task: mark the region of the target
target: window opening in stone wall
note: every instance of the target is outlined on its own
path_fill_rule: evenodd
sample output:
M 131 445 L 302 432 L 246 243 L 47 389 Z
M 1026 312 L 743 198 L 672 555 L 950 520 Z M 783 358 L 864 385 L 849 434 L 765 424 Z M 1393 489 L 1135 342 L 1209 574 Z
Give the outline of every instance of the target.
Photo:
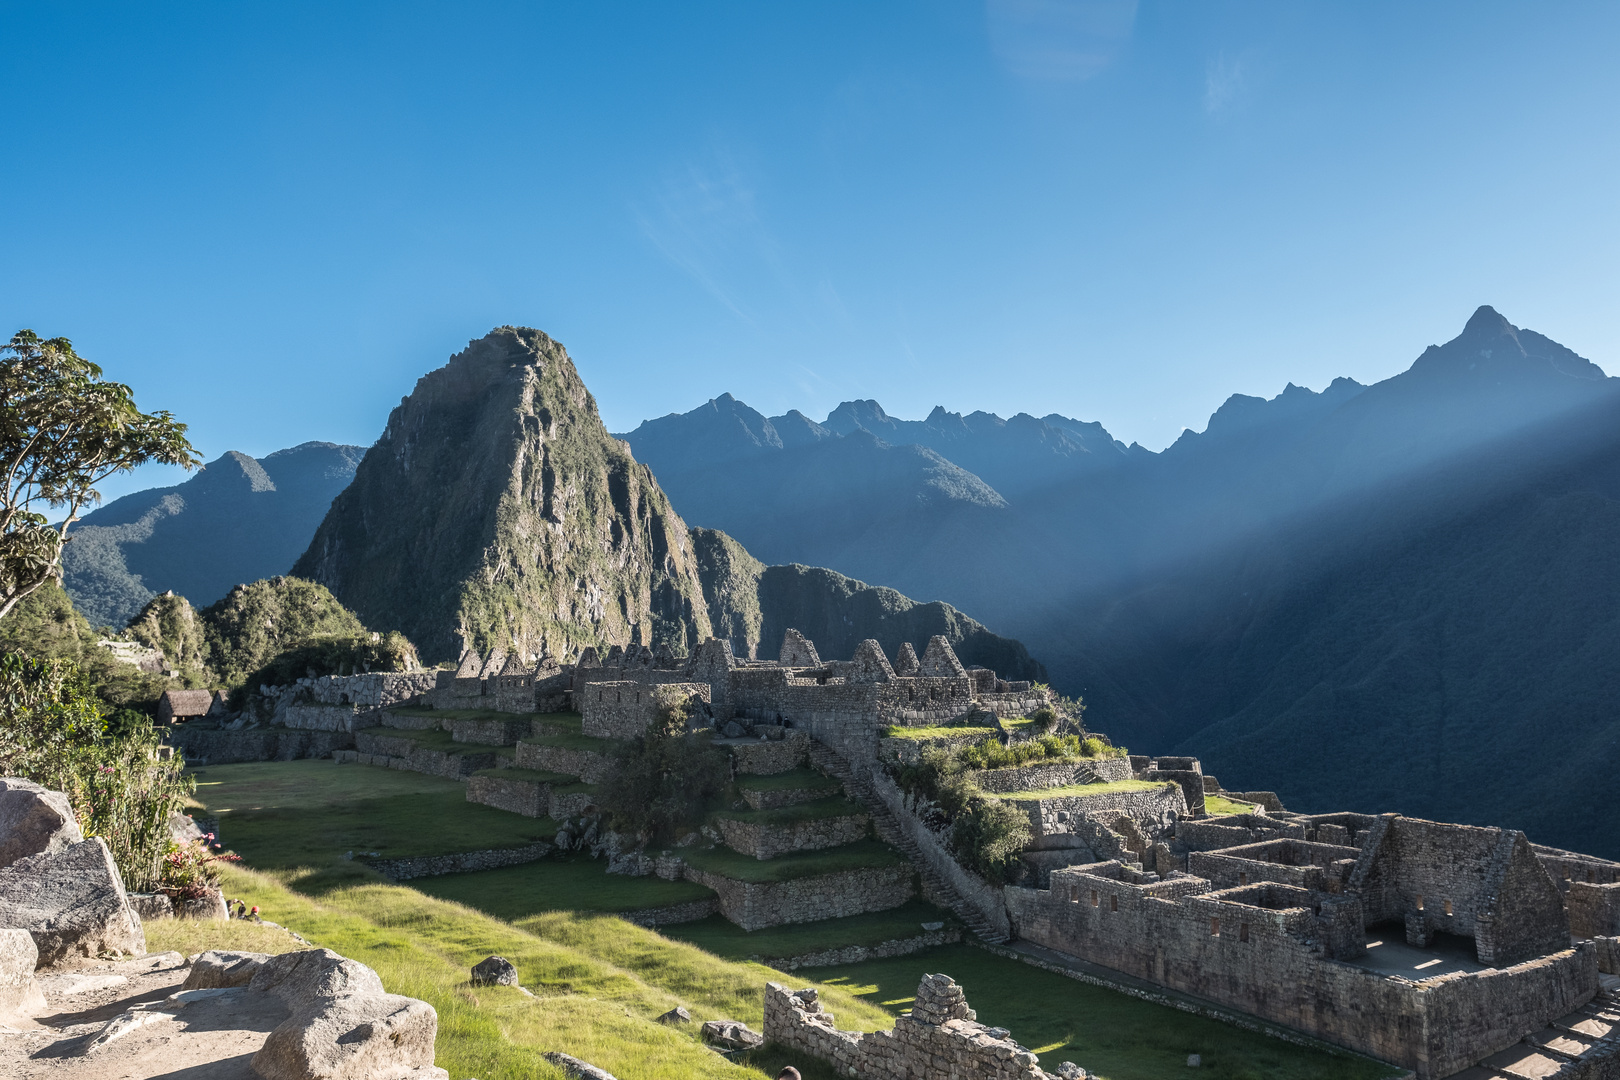
M 1110 907 L 1111 911 L 1118 912 L 1118 896 L 1110 896 Z
M 1078 902 L 1079 898 L 1079 893 L 1078 886 L 1071 884 L 1069 888 L 1069 896 L 1070 902 Z
M 1240 872 L 1239 877 L 1239 886 L 1247 886 L 1249 882 L 1247 872 Z
M 1249 924 L 1245 923 L 1240 924 L 1239 942 L 1247 942 L 1249 939 Z
M 1422 894 L 1418 894 L 1415 899 L 1415 906 L 1417 911 L 1424 911 L 1424 898 Z
M 1444 909 L 1445 915 L 1449 917 L 1453 915 L 1453 902 L 1447 899 L 1444 903 Z
M 1594 870 L 1590 868 L 1586 872 L 1586 883 L 1594 883 Z
M 1210 923 L 1210 935 L 1217 938 L 1220 934 L 1220 922 L 1219 918 L 1211 918 Z
M 1095 890 L 1091 890 L 1091 904 L 1094 908 L 1099 906 L 1099 893 Z

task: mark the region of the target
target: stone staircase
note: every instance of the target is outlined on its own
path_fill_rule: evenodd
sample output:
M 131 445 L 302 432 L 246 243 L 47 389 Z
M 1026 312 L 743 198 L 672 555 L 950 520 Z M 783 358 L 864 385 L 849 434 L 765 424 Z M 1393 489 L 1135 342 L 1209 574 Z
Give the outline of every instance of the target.
M 905 854 L 917 869 L 925 885 L 924 896 L 948 908 L 983 941 L 998 945 L 1009 941 L 1008 936 L 990 923 L 976 907 L 963 899 L 954 886 L 934 870 L 923 853 L 900 826 L 886 804 L 876 796 L 866 778 L 856 773 L 836 752 L 812 739 L 808 753 L 809 761 L 818 769 L 841 782 L 848 796 L 866 808 L 881 840 Z
M 1593 1001 L 1530 1035 L 1521 1042 L 1452 1077 L 1451 1080 L 1610 1080 L 1620 1076 L 1620 981 L 1612 976 L 1603 976 L 1604 987 Z

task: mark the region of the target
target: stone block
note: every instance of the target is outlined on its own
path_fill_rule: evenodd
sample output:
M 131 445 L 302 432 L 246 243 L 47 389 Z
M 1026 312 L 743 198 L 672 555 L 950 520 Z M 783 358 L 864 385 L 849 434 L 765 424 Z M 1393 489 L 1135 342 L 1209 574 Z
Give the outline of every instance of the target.
M 22 929 L 0 929 L 0 1020 L 28 1017 L 45 1008 L 46 1000 L 33 976 L 38 964 L 38 952 L 30 933 Z
M 54 965 L 75 956 L 94 957 L 104 952 L 145 953 L 145 941 L 139 918 L 130 907 L 120 875 L 104 842 L 98 837 L 72 844 L 63 850 L 37 854 L 20 860 L 0 870 L 0 925 L 29 931 L 38 950 L 40 966 Z
M 8 866 L 20 859 L 44 853 L 61 851 L 84 840 L 66 795 L 19 778 L 0 778 L 0 867 Z
M 425 1001 L 384 993 L 348 993 L 298 1002 L 291 1017 L 271 1032 L 252 1059 L 252 1070 L 265 1080 L 403 1080 L 408 1077 L 443 1077 L 447 1074 L 433 1066 L 437 1021 L 436 1011 Z
M 191 970 L 182 986 L 182 990 L 232 988 L 248 985 L 266 961 L 270 960 L 270 954 L 223 950 L 211 950 L 201 953 L 191 965 Z

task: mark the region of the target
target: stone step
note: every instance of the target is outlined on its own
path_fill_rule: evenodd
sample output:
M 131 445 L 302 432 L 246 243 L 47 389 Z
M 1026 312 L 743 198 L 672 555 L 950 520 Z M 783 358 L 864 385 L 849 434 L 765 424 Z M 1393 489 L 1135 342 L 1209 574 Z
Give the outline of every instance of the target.
M 990 923 L 973 905 L 966 903 L 952 885 L 932 870 L 920 851 L 900 826 L 886 805 L 874 795 L 869 786 L 850 769 L 834 751 L 812 740 L 809 752 L 810 761 L 824 772 L 842 782 L 849 797 L 865 806 L 871 816 L 875 830 L 882 840 L 904 853 L 917 869 L 926 886 L 923 895 L 948 908 L 982 940 L 995 944 L 1005 943 L 1009 939 Z

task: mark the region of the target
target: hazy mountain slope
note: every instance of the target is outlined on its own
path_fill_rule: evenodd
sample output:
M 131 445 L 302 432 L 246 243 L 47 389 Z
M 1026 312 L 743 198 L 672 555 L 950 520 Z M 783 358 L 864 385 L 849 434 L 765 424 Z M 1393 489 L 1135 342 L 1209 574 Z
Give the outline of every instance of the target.
M 1389 485 L 1329 514 L 1160 580 L 1152 587 L 1097 607 L 1069 640 L 1095 712 L 1110 716 L 1110 730 L 1134 745 L 1172 746 L 1204 757 L 1206 767 L 1234 786 L 1275 785 L 1290 805 L 1306 808 L 1400 809 L 1412 814 L 1518 826 L 1543 842 L 1620 856 L 1620 808 L 1594 793 L 1610 785 L 1620 766 L 1620 719 L 1612 705 L 1620 690 L 1620 395 L 1461 455 L 1430 475 Z
M 225 595 L 234 585 L 286 572 L 303 551 L 334 496 L 347 485 L 364 449 L 313 441 L 257 459 L 229 451 L 181 485 L 133 493 L 87 514 L 70 532 L 71 541 L 64 553 L 64 585 L 81 612 L 95 625 L 123 626 L 158 592 L 174 590 L 206 605 Z
M 798 629 L 814 642 L 824 659 L 848 659 L 862 639 L 876 638 L 892 658 L 901 643 L 911 641 L 920 651 L 934 634 L 947 636 L 964 664 L 990 667 L 1008 679 L 1045 680 L 1045 670 L 1020 643 L 997 635 L 945 603 L 916 603 L 892 589 L 870 586 L 832 571 L 799 565 L 767 566 L 751 556 L 732 538 L 714 530 L 692 529 L 694 546 L 715 630 L 728 636 L 737 655 L 773 658 L 788 627 Z
M 470 345 L 443 367 L 422 377 L 359 465 L 353 483 L 336 499 L 294 572 L 325 585 L 370 626 L 404 631 L 429 662 L 455 657 L 465 642 L 479 648 L 496 646 L 527 654 L 573 655 L 586 645 L 643 643 L 693 647 L 711 632 L 686 529 L 649 472 L 602 425 L 597 408 L 562 346 L 535 329 L 502 327 Z

